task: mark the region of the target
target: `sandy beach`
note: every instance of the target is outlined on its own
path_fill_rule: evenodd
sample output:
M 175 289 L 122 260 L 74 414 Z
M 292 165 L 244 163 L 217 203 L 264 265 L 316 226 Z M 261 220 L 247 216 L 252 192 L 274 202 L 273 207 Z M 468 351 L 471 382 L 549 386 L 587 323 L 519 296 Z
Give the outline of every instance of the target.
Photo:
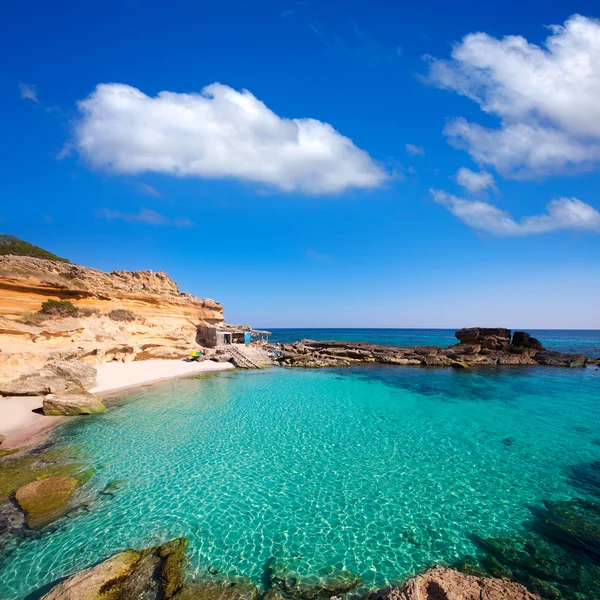
M 103 397 L 128 389 L 155 383 L 172 378 L 202 373 L 222 371 L 235 368 L 231 363 L 219 363 L 211 361 L 199 362 L 188 362 L 181 360 L 158 359 L 125 363 L 118 362 L 106 363 L 98 366 L 97 385 L 89 391 Z M 34 411 L 41 409 L 43 404 L 43 397 L 10 397 L 0 398 L 0 433 L 7 438 L 2 445 L 3 449 L 18 446 L 35 435 L 43 432 L 68 418 L 80 418 L 78 417 L 50 417 Z

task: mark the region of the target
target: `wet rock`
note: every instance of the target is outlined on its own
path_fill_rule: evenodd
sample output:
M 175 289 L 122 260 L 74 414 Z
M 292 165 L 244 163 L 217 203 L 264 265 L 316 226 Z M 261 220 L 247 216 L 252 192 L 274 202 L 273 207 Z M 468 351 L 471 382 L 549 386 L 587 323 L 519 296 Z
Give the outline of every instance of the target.
M 401 588 L 393 586 L 371 594 L 367 600 L 540 600 L 540 597 L 528 591 L 524 586 L 506 579 L 499 579 L 479 577 L 465 574 L 454 570 L 439 567 L 430 570 L 423 574 L 408 580 Z
M 43 408 L 44 415 L 57 416 L 65 415 L 70 416 L 96 414 L 106 411 L 101 399 L 97 396 L 88 392 L 79 392 L 81 393 L 59 394 L 50 394 L 44 397 Z
M 540 351 L 535 354 L 533 358 L 537 363 L 550 366 L 573 367 L 584 367 L 587 361 L 587 356 L 584 354 L 568 354 L 550 351 Z
M 278 590 L 272 589 L 266 592 L 263 596 L 262 600 L 285 600 L 281 593 Z
M 34 374 L 22 376 L 9 382 L 0 383 L 0 395 L 17 396 L 42 395 L 70 392 L 77 392 L 89 389 L 95 385 L 97 371 L 93 366 L 77 361 L 57 360 L 47 365 Z
M 292 569 L 285 563 L 276 563 L 271 568 L 271 581 L 274 588 L 279 590 L 285 597 L 297 600 L 316 600 L 320 598 L 326 598 L 347 593 L 363 584 L 363 579 L 351 572 L 328 567 L 320 569 L 313 574 L 307 575 L 301 574 Z
M 102 495 L 107 496 L 114 497 L 120 488 L 125 484 L 125 480 L 113 480 L 99 493 Z
M 187 585 L 175 596 L 175 600 L 257 600 L 259 595 L 258 589 L 254 582 L 248 578 L 242 577 L 236 577 L 224 578 L 217 577 L 203 580 L 192 585 Z M 272 600 L 277 600 L 274 596 Z
M 70 510 L 69 501 L 79 485 L 79 481 L 73 477 L 52 477 L 45 479 L 34 481 L 19 488 L 15 494 L 15 499 L 21 509 L 25 512 L 27 525 L 34 530 L 42 527 L 66 514 Z
M 84 570 L 61 582 L 42 598 L 45 600 L 169 600 L 182 588 L 184 576 L 185 552 L 188 541 L 184 538 L 180 538 L 162 545 L 139 551 L 135 550 L 127 550 L 119 553 L 97 565 Z

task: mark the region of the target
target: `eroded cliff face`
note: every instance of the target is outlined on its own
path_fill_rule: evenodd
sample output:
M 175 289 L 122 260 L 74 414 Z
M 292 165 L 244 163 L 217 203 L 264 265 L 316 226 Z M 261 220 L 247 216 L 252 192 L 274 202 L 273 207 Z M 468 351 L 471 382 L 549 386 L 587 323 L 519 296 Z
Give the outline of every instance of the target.
M 37 369 L 55 358 L 80 359 L 96 364 L 110 360 L 140 360 L 145 358 L 185 356 L 196 347 L 196 326 L 200 321 L 215 324 L 223 322 L 223 309 L 218 302 L 180 292 L 176 283 L 164 272 L 140 271 L 118 271 L 107 273 L 91 268 L 30 257 L 0 255 L 0 380 L 6 380 Z M 49 299 L 68 300 L 78 309 L 77 314 L 62 318 L 28 319 L 28 315 L 38 313 L 43 302 Z M 130 311 L 135 318 L 128 321 L 115 320 L 108 315 L 115 310 Z

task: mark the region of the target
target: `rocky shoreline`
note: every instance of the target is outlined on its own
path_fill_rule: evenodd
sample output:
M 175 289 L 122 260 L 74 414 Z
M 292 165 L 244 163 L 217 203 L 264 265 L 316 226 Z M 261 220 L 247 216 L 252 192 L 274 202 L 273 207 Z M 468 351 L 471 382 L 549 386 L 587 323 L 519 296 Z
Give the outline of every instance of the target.
M 304 576 L 292 571 L 283 563 L 275 563 L 265 566 L 265 589 L 260 590 L 256 583 L 248 577 L 216 575 L 193 582 L 187 582 L 185 576 L 187 539 L 179 538 L 158 546 L 140 550 L 125 550 L 96 565 L 83 570 L 62 581 L 43 596 L 42 600 L 169 600 L 332 600 L 363 598 L 367 600 L 542 600 L 523 586 L 510 580 L 475 576 L 442 567 L 436 567 L 408 580 L 403 584 L 371 592 L 360 592 L 363 581 L 360 577 L 348 571 L 331 568 L 324 569 L 314 576 Z
M 308 368 L 341 367 L 366 364 L 376 364 L 431 367 L 449 367 L 459 369 L 481 366 L 500 365 L 522 365 L 529 366 L 542 365 L 564 367 L 584 367 L 588 361 L 586 354 L 568 354 L 546 350 L 539 341 L 526 332 L 518 331 L 511 335 L 511 330 L 502 328 L 464 328 L 455 333 L 458 343 L 447 348 L 434 346 L 396 347 L 360 342 L 303 340 L 292 344 L 283 344 L 278 346 L 279 353 L 274 360 L 281 366 Z

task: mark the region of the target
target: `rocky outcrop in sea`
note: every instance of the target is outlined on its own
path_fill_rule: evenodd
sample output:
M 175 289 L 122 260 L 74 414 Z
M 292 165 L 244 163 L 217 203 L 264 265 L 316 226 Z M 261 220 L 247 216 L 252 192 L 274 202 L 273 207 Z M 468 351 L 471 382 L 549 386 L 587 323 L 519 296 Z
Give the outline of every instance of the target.
M 451 367 L 459 369 L 490 365 L 545 365 L 567 367 L 584 367 L 588 360 L 586 354 L 567 354 L 545 350 L 539 341 L 526 332 L 518 331 L 511 335 L 511 331 L 504 328 L 464 328 L 454 334 L 460 343 L 446 348 L 434 346 L 396 347 L 360 342 L 303 340 L 292 344 L 279 345 L 279 354 L 275 360 L 282 366 L 313 368 L 338 367 L 375 363 L 393 365 L 435 367 Z

